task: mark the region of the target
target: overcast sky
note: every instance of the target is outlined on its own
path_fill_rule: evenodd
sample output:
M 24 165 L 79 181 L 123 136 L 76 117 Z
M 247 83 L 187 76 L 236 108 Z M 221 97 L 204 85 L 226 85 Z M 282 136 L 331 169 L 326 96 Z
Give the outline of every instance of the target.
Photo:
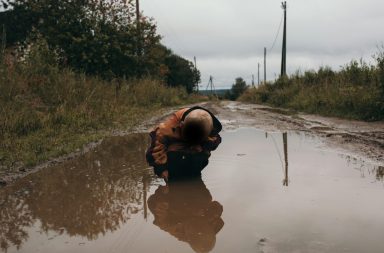
M 258 62 L 263 63 L 263 48 L 268 47 L 267 68 L 267 79 L 274 79 L 280 72 L 282 37 L 282 27 L 274 49 L 270 50 L 277 32 L 283 13 L 280 0 L 141 0 L 141 9 L 146 16 L 152 17 L 157 21 L 159 33 L 163 36 L 163 43 L 176 53 L 190 60 L 197 56 L 197 64 L 202 76 L 202 85 L 204 89 L 211 74 L 214 78 L 215 85 L 221 88 L 230 86 L 236 77 L 243 77 L 250 84 L 252 73 L 257 77 L 257 68 Z M 320 66 L 328 65 L 336 69 L 353 59 L 365 58 L 368 62 L 377 50 L 377 46 L 384 42 L 384 0 L 289 0 L 288 5 L 288 15 L 287 70 L 289 74 L 299 70 L 316 69 Z

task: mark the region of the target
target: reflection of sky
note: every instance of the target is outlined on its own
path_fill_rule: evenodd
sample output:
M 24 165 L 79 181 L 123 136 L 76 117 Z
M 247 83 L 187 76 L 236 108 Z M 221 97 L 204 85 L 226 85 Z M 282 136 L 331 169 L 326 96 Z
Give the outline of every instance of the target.
M 161 211 L 166 209 L 171 222 L 156 223 L 152 206 L 143 200 L 155 197 L 162 181 L 154 178 L 145 161 L 144 151 L 148 144 L 146 135 L 133 135 L 129 137 L 115 137 L 83 157 L 53 168 L 47 169 L 18 181 L 5 192 L 0 191 L 0 228 L 0 239 L 20 236 L 18 231 L 23 230 L 27 235 L 21 239 L 19 253 L 39 252 L 43 253 L 66 252 L 96 253 L 101 252 L 193 252 L 191 240 L 179 241 L 180 237 L 170 233 L 172 222 L 180 220 L 180 224 L 186 224 L 192 215 L 183 216 L 186 208 L 202 210 L 203 219 L 213 217 L 213 224 L 222 219 L 225 224 L 215 235 L 214 252 L 355 252 L 382 252 L 382 229 L 384 225 L 383 177 L 383 168 L 362 160 L 340 154 L 324 145 L 318 138 L 301 133 L 288 133 L 289 187 L 283 187 L 284 171 L 284 157 L 283 138 L 281 133 L 268 133 L 251 129 L 236 130 L 222 133 L 223 142 L 212 155 L 209 166 L 203 171 L 203 180 L 198 188 L 188 190 L 189 194 L 183 195 L 180 187 L 160 195 L 163 199 L 157 202 L 160 207 L 170 207 L 154 212 L 162 218 Z M 5 236 L 4 230 L 8 226 L 12 230 Z M 15 247 L 10 247 L 8 253 L 17 252 Z M 211 212 L 215 207 L 219 212 Z
M 384 206 L 384 202 L 381 197 L 384 189 L 382 179 L 376 179 L 376 166 L 362 160 L 344 156 L 326 146 L 319 139 L 309 135 L 288 133 L 289 187 L 283 187 L 284 171 L 284 159 L 283 138 L 281 133 L 269 133 L 267 139 L 264 132 L 251 129 L 243 129 L 239 131 L 227 132 L 223 137 L 223 143 L 212 157 L 209 167 L 205 171 L 204 178 L 207 185 L 215 184 L 210 193 L 224 206 L 224 216 L 225 226 L 218 239 L 230 238 L 233 234 L 242 234 L 231 244 L 217 244 L 216 252 L 252 252 L 257 247 L 266 252 L 382 252 L 382 228 L 384 224 L 384 216 L 381 210 Z M 259 242 L 261 238 L 267 238 L 266 243 L 250 244 L 249 241 Z M 365 171 L 364 177 L 360 171 Z M 230 222 L 231 218 L 237 222 Z
M 282 14 L 280 6 L 281 0 L 243 0 L 239 1 L 227 0 L 196 0 L 192 1 L 180 0 L 141 0 L 141 7 L 145 15 L 154 17 L 158 24 L 160 34 L 164 36 L 163 42 L 177 53 L 191 60 L 195 55 L 198 59 L 198 66 L 202 73 L 202 83 L 205 89 L 210 74 L 214 76 L 218 87 L 226 86 L 234 82 L 235 77 L 241 76 L 250 83 L 252 73 L 257 75 L 257 63 L 263 61 L 263 47 L 271 47 L 278 29 Z M 375 47 L 383 42 L 384 34 L 382 27 L 384 20 L 382 13 L 384 2 L 380 0 L 354 1 L 342 0 L 289 0 L 288 5 L 288 72 L 292 73 L 298 69 L 304 70 L 326 65 L 336 68 L 347 63 L 352 59 L 364 58 L 369 61 L 373 53 L 377 51 Z M 274 49 L 268 53 L 268 79 L 273 79 L 280 71 L 281 33 Z

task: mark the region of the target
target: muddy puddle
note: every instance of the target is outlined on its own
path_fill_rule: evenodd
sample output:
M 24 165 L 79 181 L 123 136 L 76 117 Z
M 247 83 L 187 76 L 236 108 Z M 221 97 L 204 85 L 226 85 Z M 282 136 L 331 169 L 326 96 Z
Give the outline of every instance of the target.
M 160 180 L 155 178 L 145 162 L 144 152 L 148 144 L 147 134 L 110 138 L 95 150 L 83 156 L 59 166 L 50 168 L 22 179 L 10 186 L 0 190 L 0 252 L 40 252 L 44 253 L 67 252 L 139 252 L 360 252 L 384 252 L 383 240 L 384 216 L 384 168 L 328 149 L 318 138 L 300 133 L 267 133 L 254 129 L 240 129 L 223 133 L 223 143 L 210 159 L 210 163 L 204 171 L 201 179 L 173 183 L 167 186 Z

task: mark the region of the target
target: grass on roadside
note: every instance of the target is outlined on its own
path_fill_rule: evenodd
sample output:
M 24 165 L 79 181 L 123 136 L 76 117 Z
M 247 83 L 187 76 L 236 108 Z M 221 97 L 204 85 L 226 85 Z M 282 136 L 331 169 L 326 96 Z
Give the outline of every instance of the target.
M 290 77 L 281 78 L 274 83 L 268 83 L 256 89 L 250 88 L 238 99 L 241 101 L 255 103 L 261 103 L 279 107 L 294 109 L 294 110 L 320 114 L 327 116 L 333 116 L 370 121 L 384 120 L 384 51 L 380 51 L 376 56 L 376 65 L 369 65 L 363 62 L 352 61 L 339 71 L 334 71 L 328 67 L 323 67 L 316 71 L 307 71 L 303 74 L 298 72 Z
M 195 102 L 201 98 L 188 95 L 183 88 L 169 88 L 163 85 L 160 81 L 148 79 L 134 80 L 118 80 L 106 81 L 96 77 L 90 77 L 83 74 L 76 73 L 69 69 L 60 69 L 57 63 L 55 54 L 47 48 L 46 44 L 42 43 L 32 48 L 25 60 L 11 65 L 0 65 L 0 168 L 9 169 L 24 166 L 32 166 L 52 158 L 67 154 L 81 147 L 85 144 L 99 139 L 107 134 L 113 129 L 129 130 L 161 108 Z

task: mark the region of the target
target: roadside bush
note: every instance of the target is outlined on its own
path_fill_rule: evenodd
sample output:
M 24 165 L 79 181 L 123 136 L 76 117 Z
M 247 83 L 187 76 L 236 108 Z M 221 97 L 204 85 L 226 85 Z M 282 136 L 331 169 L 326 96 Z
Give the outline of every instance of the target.
M 50 50 L 44 40 L 32 45 L 29 52 L 22 62 L 15 62 L 12 66 L 0 65 L 0 165 L 9 166 L 20 160 L 29 165 L 33 165 L 46 159 L 72 151 L 91 141 L 100 138 L 110 128 L 129 129 L 159 108 L 169 106 L 192 102 L 185 89 L 181 88 L 168 88 L 159 81 L 146 78 L 133 80 L 115 79 L 111 81 L 74 72 L 70 69 L 60 69 L 57 62 L 56 54 Z
M 382 49 L 375 57 L 376 65 L 369 65 L 362 60 L 358 61 L 352 61 L 344 66 L 337 72 L 328 67 L 322 67 L 317 71 L 307 71 L 302 74 L 298 72 L 289 77 L 278 79 L 275 83 L 262 85 L 256 89 L 248 89 L 240 98 L 241 101 L 254 103 L 263 103 L 275 106 L 283 107 L 311 113 L 316 113 L 329 116 L 334 116 L 371 121 L 384 120 L 384 53 Z

